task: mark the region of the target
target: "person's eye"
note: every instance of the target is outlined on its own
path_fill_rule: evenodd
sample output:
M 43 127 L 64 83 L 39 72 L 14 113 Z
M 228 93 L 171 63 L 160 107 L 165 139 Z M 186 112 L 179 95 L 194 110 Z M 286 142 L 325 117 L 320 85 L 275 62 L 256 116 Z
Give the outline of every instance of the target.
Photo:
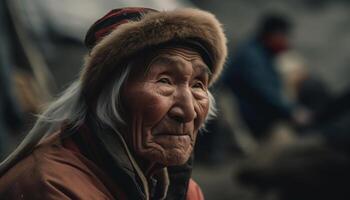
M 170 79 L 166 77 L 163 77 L 161 78 L 157 81 L 158 83 L 171 84 L 171 80 Z
M 194 88 L 201 89 L 205 89 L 206 88 L 202 82 L 198 81 L 196 82 L 191 86 Z

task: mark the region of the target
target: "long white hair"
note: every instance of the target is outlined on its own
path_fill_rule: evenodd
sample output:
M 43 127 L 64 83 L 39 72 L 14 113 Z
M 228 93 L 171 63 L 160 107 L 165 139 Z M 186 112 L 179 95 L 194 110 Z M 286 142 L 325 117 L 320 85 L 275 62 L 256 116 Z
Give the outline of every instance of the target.
M 42 114 L 38 115 L 38 119 L 28 134 L 15 150 L 2 162 L 0 164 L 0 177 L 19 160 L 30 153 L 39 142 L 44 138 L 58 131 L 61 127 L 63 123 L 68 123 L 74 127 L 78 127 L 83 124 L 87 116 L 88 108 L 84 98 L 82 95 L 82 83 L 80 79 L 78 79 L 69 86 L 58 98 L 48 105 Z M 115 80 L 111 86 L 103 90 L 97 99 L 96 110 L 97 119 L 105 125 L 113 129 L 117 133 L 119 133 L 118 127 L 126 124 L 121 115 L 121 89 L 131 70 L 132 65 L 127 65 L 119 74 L 115 75 Z M 215 101 L 211 93 L 208 90 L 209 100 L 209 111 L 206 121 L 216 116 L 216 110 Z M 203 130 L 206 125 L 203 125 Z

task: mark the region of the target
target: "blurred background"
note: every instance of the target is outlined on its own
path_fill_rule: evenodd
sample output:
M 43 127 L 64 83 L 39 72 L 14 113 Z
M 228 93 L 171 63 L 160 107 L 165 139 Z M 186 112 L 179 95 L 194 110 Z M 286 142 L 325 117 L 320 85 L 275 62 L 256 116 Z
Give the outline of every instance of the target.
M 350 77 L 350 0 L 233 0 L 229 1 L 191 0 L 2 0 L 0 6 L 0 156 L 3 157 L 13 150 L 31 127 L 42 107 L 49 102 L 78 77 L 87 50 L 83 44 L 85 34 L 90 25 L 114 7 L 139 6 L 165 10 L 181 7 L 195 7 L 210 11 L 216 15 L 224 26 L 229 42 L 229 57 L 221 81 L 211 89 L 216 99 L 219 112 L 217 120 L 210 121 L 207 132 L 200 133 L 195 154 L 196 161 L 193 176 L 202 188 L 206 199 L 213 200 L 237 199 L 241 200 L 350 199 L 348 185 L 350 165 Z

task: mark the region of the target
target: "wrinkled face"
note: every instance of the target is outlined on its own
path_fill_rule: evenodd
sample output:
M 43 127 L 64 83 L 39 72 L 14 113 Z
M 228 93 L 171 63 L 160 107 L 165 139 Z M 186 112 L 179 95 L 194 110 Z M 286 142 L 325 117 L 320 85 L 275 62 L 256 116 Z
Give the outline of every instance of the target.
M 127 109 L 128 121 L 130 129 L 127 138 L 134 151 L 140 158 L 150 162 L 156 163 L 167 166 L 184 164 L 189 158 L 193 149 L 198 131 L 203 124 L 207 115 L 209 107 L 208 88 L 209 71 L 199 54 L 191 50 L 183 48 L 168 48 L 159 51 L 150 63 L 146 72 L 141 72 L 148 66 L 132 66 L 137 70 L 132 70 L 131 74 L 127 81 L 123 90 L 122 100 Z

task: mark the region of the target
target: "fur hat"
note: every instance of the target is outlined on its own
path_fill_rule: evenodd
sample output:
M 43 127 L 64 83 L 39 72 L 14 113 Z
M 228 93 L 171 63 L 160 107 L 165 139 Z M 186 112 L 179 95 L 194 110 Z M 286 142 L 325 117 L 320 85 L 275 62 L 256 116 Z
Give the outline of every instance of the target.
M 169 42 L 183 42 L 188 40 L 195 41 L 201 45 L 209 55 L 211 62 L 210 68 L 212 72 L 209 84 L 212 85 L 218 78 L 222 70 L 227 54 L 226 38 L 221 25 L 214 15 L 208 12 L 196 9 L 189 8 L 179 9 L 171 11 L 157 11 L 152 9 L 142 8 L 124 8 L 113 10 L 93 24 L 87 34 L 85 41 L 86 46 L 91 50 L 86 57 L 81 77 L 84 93 L 90 93 L 95 90 L 101 90 L 108 77 L 115 73 L 121 65 L 137 53 L 146 48 L 163 44 Z

